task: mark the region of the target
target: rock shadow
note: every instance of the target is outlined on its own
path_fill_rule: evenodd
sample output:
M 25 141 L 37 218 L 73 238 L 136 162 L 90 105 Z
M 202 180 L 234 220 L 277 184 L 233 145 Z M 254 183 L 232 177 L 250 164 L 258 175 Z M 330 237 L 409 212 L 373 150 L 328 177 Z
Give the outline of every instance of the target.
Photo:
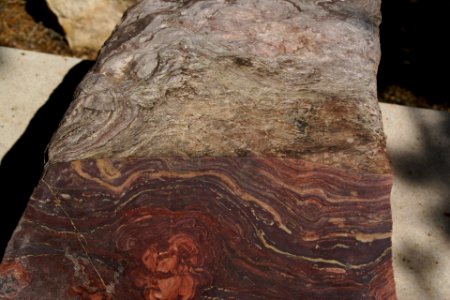
M 405 272 L 411 274 L 415 282 L 408 283 L 409 287 L 415 285 L 421 289 L 424 295 L 428 295 L 426 299 L 443 299 L 441 295 L 445 287 L 440 288 L 434 284 L 437 268 L 442 269 L 441 261 L 445 255 L 437 245 L 443 246 L 442 241 L 450 242 L 450 114 L 443 112 L 439 113 L 421 109 L 410 110 L 409 119 L 414 135 L 420 136 L 420 142 L 415 149 L 405 147 L 401 150 L 388 152 L 397 179 L 404 182 L 415 191 L 424 191 L 423 193 L 415 194 L 408 193 L 411 199 L 405 199 L 403 205 L 413 206 L 415 212 L 413 218 L 420 218 L 420 226 L 402 229 L 405 236 L 398 236 L 398 248 L 395 255 L 400 260 L 398 266 Z M 425 233 L 424 228 L 431 231 Z M 426 234 L 426 244 L 423 239 Z
M 416 186 L 433 186 L 440 198 L 436 201 L 440 204 L 433 209 L 434 213 L 429 216 L 431 223 L 434 224 L 436 229 L 444 230 L 450 241 L 450 114 L 442 113 L 442 116 L 447 115 L 449 116 L 436 119 L 432 119 L 422 110 L 411 111 L 410 118 L 415 125 L 421 137 L 421 149 L 414 149 L 408 153 L 400 152 L 389 153 L 396 175 Z
M 390 85 L 394 84 L 402 87 L 437 104 L 450 104 L 450 99 L 448 91 L 448 76 L 443 76 L 450 68 L 450 61 L 448 57 L 449 47 L 443 42 L 448 34 L 448 27 L 447 15 L 450 10 L 450 1 L 444 0 L 382 0 L 382 22 L 380 28 L 381 51 L 382 55 L 378 75 L 378 89 L 380 94 Z
M 11 236 L 20 218 L 24 211 L 30 196 L 34 188 L 41 177 L 46 159 L 46 150 L 52 136 L 56 130 L 73 97 L 76 88 L 89 69 L 93 66 L 94 62 L 90 61 L 82 61 L 73 67 L 66 75 L 63 80 L 50 96 L 46 103 L 40 108 L 30 122 L 24 133 L 3 158 L 0 165 L 0 181 L 2 185 L 2 199 L 0 211 L 0 218 L 3 224 L 0 233 L 0 257 L 3 257 L 4 251 Z
M 64 31 L 61 25 L 60 25 L 57 17 L 49 7 L 46 0 L 27 0 L 26 3 L 25 8 L 27 12 L 36 22 L 41 23 L 46 27 L 51 29 L 58 33 L 64 37 L 65 35 Z

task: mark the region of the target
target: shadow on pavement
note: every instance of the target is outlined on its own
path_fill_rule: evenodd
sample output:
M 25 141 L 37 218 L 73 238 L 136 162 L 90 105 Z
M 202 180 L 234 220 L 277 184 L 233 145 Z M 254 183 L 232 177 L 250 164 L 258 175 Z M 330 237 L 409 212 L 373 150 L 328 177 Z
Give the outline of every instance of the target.
M 418 132 L 417 135 L 421 137 L 420 149 L 412 149 L 407 153 L 390 153 L 390 157 L 396 174 L 404 180 L 408 181 L 411 185 L 433 189 L 439 197 L 435 202 L 440 204 L 435 207 L 434 213 L 429 216 L 432 223 L 435 223 L 436 227 L 444 230 L 450 241 L 450 217 L 448 216 L 450 212 L 450 117 L 444 118 L 430 119 L 433 117 L 422 114 L 420 110 L 411 112 L 411 122 L 415 127 Z
M 94 62 L 90 61 L 82 61 L 71 69 L 60 84 L 53 92 L 47 101 L 37 112 L 29 124 L 25 132 L 3 158 L 0 165 L 0 181 L 2 184 L 2 200 L 0 214 L 0 218 L 3 224 L 0 234 L 0 257 L 3 257 L 4 251 L 11 236 L 20 218 L 24 211 L 29 198 L 34 188 L 37 184 L 42 174 L 45 161 L 46 148 L 50 141 L 71 101 L 76 88 L 89 69 L 93 66 Z
M 401 222 L 402 229 L 397 231 L 396 235 L 398 249 L 396 255 L 399 260 L 398 265 L 407 276 L 401 275 L 402 279 L 412 278 L 415 282 L 403 286 L 417 286 L 428 299 L 444 299 L 443 295 L 449 288 L 436 283 L 445 280 L 440 273 L 445 266 L 447 256 L 445 247 L 450 241 L 450 113 L 439 113 L 428 110 L 411 110 L 408 117 L 412 130 L 407 138 L 411 144 L 405 145 L 398 151 L 391 151 L 389 154 L 396 179 L 393 183 L 402 186 L 402 197 L 401 208 L 397 205 L 398 209 L 403 209 L 410 212 L 410 215 L 398 214 L 408 219 L 397 219 L 398 226 Z M 394 218 L 394 229 L 396 224 Z

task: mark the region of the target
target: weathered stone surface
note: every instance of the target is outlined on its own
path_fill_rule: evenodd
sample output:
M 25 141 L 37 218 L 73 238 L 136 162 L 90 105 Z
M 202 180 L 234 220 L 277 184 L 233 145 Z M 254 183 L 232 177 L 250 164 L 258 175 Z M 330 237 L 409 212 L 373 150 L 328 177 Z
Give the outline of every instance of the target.
M 97 64 L 80 85 L 76 99 L 51 144 L 49 152 L 51 161 L 64 161 L 92 157 L 110 157 L 174 155 L 192 157 L 207 155 L 233 155 L 237 153 L 283 155 L 299 157 L 328 164 L 365 169 L 375 172 L 385 172 L 388 168 L 385 153 L 385 144 L 376 95 L 376 70 L 379 57 L 378 31 L 379 1 L 264 1 L 142 1 L 127 12 L 121 25 L 101 51 Z
M 102 49 L 97 63 L 81 84 L 74 100 L 49 148 L 49 164 L 7 249 L 0 271 L 0 297 L 32 298 L 36 293 L 48 299 L 395 299 L 391 260 L 391 221 L 389 195 L 392 180 L 385 151 L 385 143 L 376 96 L 375 76 L 379 55 L 378 41 L 379 1 L 290 1 L 272 0 L 220 1 L 144 1 L 129 9 L 120 25 Z
M 125 10 L 138 1 L 136 0 L 78 0 L 74 1 L 58 0 L 46 0 L 49 7 L 56 15 L 65 32 L 67 40 L 72 48 L 77 50 L 86 49 L 99 50 L 103 44 L 110 35 L 116 25 L 120 20 Z

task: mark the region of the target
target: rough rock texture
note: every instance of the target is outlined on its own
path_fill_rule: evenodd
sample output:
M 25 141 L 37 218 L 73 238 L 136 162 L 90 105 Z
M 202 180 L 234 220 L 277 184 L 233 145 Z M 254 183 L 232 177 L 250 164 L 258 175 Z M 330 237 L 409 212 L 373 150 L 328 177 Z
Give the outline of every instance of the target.
M 79 50 L 86 49 L 99 50 L 105 41 L 110 35 L 116 25 L 120 20 L 125 10 L 138 1 L 136 0 L 78 0 L 74 1 L 60 0 L 46 0 L 49 7 L 56 15 L 65 32 L 67 40 L 72 49 Z
M 392 278 L 390 240 L 390 211 L 389 198 L 391 179 L 389 175 L 347 173 L 332 167 L 309 163 L 290 158 L 244 157 L 188 159 L 172 158 L 166 159 L 108 159 L 76 161 L 52 165 L 36 190 L 13 240 L 9 246 L 7 259 L 13 254 L 16 258 L 15 265 L 22 277 L 15 280 L 12 288 L 25 298 L 35 292 L 30 289 L 45 281 L 46 289 L 40 292 L 43 299 L 67 299 L 68 295 L 89 299 L 190 299 L 292 299 L 295 295 L 304 299 L 392 299 L 394 287 Z
M 115 157 L 172 155 L 194 157 L 207 155 L 262 154 L 295 156 L 333 165 L 340 165 L 377 172 L 386 172 L 385 145 L 376 93 L 376 72 L 379 55 L 378 33 L 379 5 L 378 1 L 256 1 L 143 1 L 129 10 L 120 26 L 101 51 L 97 64 L 81 84 L 72 107 L 52 142 L 49 153 L 51 161 L 63 161 L 93 157 Z
M 0 297 L 29 299 L 37 294 L 46 299 L 395 299 L 391 260 L 391 220 L 389 196 L 392 180 L 385 151 L 385 143 L 376 96 L 375 77 L 379 54 L 378 41 L 379 1 L 283 1 L 279 0 L 211 1 L 144 1 L 129 10 L 118 27 L 102 49 L 97 63 L 81 84 L 74 100 L 49 148 L 49 164 L 8 247 L 0 269 Z

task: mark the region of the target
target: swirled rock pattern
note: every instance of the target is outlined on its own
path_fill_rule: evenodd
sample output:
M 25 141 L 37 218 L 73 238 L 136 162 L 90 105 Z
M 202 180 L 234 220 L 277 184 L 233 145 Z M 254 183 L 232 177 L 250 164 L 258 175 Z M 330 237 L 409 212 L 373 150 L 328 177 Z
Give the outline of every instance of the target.
M 246 153 L 295 156 L 336 166 L 365 169 L 371 172 L 386 172 L 385 145 L 376 93 L 376 69 L 379 58 L 378 28 L 379 18 L 379 1 L 368 0 L 348 1 L 313 1 L 259 0 L 221 1 L 209 0 L 205 1 L 142 1 L 130 9 L 124 16 L 122 22 L 100 52 L 97 63 L 80 85 L 74 102 L 50 145 L 49 156 L 51 161 L 64 161 L 87 158 L 173 155 L 187 157 L 200 157 L 206 155 L 231 155 Z
M 172 157 L 168 159 L 117 159 L 87 160 L 56 164 L 50 168 L 34 194 L 5 257 L 23 266 L 32 279 L 21 286 L 21 299 L 29 299 L 41 285 L 47 286 L 41 299 L 68 299 L 72 296 L 84 299 L 290 299 L 298 297 L 305 299 L 390 299 L 394 297 L 391 264 L 390 232 L 391 224 L 389 198 L 391 177 L 386 175 L 349 173 L 330 167 L 287 158 L 263 157 L 219 157 L 188 160 Z
M 49 148 L 49 164 L 9 244 L 0 269 L 0 298 L 13 299 L 219 299 L 396 299 L 391 262 L 391 221 L 389 197 L 391 178 L 376 95 L 376 69 L 379 58 L 378 31 L 380 1 L 366 0 L 338 1 L 332 0 L 224 0 L 184 1 L 142 0 L 130 9 L 100 52 L 98 61 L 79 86 L 74 100 Z

